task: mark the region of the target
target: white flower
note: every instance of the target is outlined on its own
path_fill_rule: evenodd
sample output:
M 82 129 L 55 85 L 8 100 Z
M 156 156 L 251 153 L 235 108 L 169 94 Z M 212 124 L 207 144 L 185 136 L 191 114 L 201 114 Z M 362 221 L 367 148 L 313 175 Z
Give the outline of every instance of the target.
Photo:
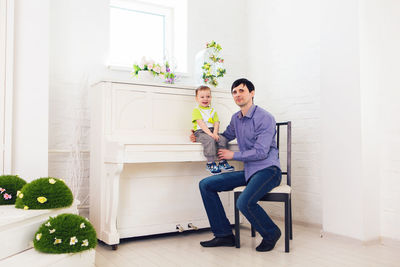
M 147 66 L 148 70 L 152 70 L 153 68 L 153 64 L 148 64 Z
M 80 246 L 88 246 L 89 244 L 88 239 L 86 239 L 82 241 L 82 245 Z
M 70 241 L 70 245 L 75 245 L 78 241 L 78 239 L 74 236 L 72 237 L 71 237 Z
M 39 241 L 41 239 L 42 235 L 42 233 L 38 233 L 36 236 L 36 240 Z
M 24 208 L 24 210 L 28 210 L 29 208 L 29 207 L 25 205 Z
M 18 190 L 16 194 L 17 198 L 21 192 L 21 191 Z M 1 189 L 1 188 L 0 187 L 0 189 Z
M 166 72 L 166 67 L 164 64 L 161 68 L 161 72 L 164 73 Z
M 55 245 L 58 244 L 62 243 L 62 239 L 59 239 L 55 238 L 55 240 L 53 244 Z
M 52 229 L 50 230 L 49 228 L 49 233 L 51 234 L 55 232 L 56 230 L 57 229 Z
M 24 193 L 21 193 L 17 196 L 22 199 L 24 195 L 22 194 Z
M 48 227 L 52 225 L 51 224 L 49 220 L 48 222 L 44 225 Z
M 50 184 L 55 184 L 56 182 L 56 180 L 52 178 L 50 178 L 49 181 Z
M 160 66 L 156 66 L 155 65 L 154 70 L 156 73 L 160 73 L 161 69 Z
M 86 227 L 84 223 L 81 223 L 80 226 L 81 230 L 82 229 Z

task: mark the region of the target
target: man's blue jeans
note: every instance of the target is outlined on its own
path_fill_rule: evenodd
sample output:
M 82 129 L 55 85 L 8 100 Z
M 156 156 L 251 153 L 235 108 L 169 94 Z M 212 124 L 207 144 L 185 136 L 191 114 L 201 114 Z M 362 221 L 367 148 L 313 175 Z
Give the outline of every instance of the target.
M 275 224 L 260 205 L 257 204 L 258 200 L 275 187 L 279 185 L 281 181 L 281 170 L 275 166 L 271 166 L 255 173 L 250 179 L 245 189 L 239 197 L 236 204 L 238 208 L 256 230 L 263 238 L 271 240 L 276 237 L 279 228 Z M 228 172 L 208 177 L 200 181 L 199 185 L 202 198 L 208 217 L 212 231 L 216 237 L 221 237 L 231 235 L 232 231 L 229 220 L 227 218 L 223 206 L 217 192 L 230 191 L 237 187 L 246 185 L 244 171 L 236 171 L 234 172 Z

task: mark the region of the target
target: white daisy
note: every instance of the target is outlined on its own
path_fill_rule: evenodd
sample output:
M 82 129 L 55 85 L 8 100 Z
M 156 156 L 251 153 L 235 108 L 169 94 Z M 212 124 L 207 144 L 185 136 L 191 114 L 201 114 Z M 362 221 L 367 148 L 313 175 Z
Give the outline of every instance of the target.
M 86 239 L 82 241 L 82 245 L 80 246 L 88 246 L 89 244 L 88 239 Z
M 71 237 L 70 241 L 70 245 L 75 245 L 78 241 L 78 239 L 74 236 L 72 237 Z
M 42 233 L 38 233 L 37 235 L 36 233 L 36 239 L 38 242 L 41 238 L 42 236 Z

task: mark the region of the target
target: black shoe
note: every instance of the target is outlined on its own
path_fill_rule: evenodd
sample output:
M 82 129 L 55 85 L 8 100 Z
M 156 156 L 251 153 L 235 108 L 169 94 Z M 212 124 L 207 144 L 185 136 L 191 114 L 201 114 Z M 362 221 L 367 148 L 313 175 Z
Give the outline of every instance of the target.
M 201 246 L 206 247 L 218 247 L 222 246 L 231 247 L 235 246 L 235 237 L 233 234 L 228 236 L 222 237 L 216 237 L 211 240 L 207 241 L 204 241 L 200 242 Z
M 259 246 L 256 247 L 256 251 L 263 252 L 272 250 L 275 246 L 276 243 L 279 239 L 281 235 L 281 230 L 280 232 L 279 228 L 276 237 L 274 239 L 270 240 L 263 238 L 263 239 Z

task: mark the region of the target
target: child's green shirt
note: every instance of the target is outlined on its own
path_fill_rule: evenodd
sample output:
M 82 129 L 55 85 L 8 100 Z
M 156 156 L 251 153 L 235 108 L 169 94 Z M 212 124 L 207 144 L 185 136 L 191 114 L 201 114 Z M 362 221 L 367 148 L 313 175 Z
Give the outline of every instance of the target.
M 192 112 L 192 116 L 193 130 L 195 131 L 201 129 L 197 123 L 197 120 L 203 120 L 206 124 L 208 128 L 213 127 L 215 122 L 219 122 L 219 119 L 217 113 L 214 108 L 210 107 L 203 107 L 199 105 L 195 108 L 194 108 Z

